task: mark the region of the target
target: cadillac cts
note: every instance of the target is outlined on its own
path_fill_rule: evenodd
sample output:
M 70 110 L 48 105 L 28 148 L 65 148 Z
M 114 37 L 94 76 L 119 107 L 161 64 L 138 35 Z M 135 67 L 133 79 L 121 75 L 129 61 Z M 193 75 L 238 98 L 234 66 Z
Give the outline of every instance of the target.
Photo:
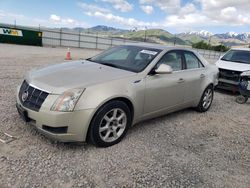
M 33 125 L 40 131 L 47 136 L 63 142 L 78 141 L 88 141 L 100 147 L 105 147 L 113 145 L 119 142 L 125 135 L 129 127 L 141 121 L 159 116 L 188 107 L 194 107 L 197 111 L 204 112 L 209 109 L 213 100 L 213 91 L 214 87 L 217 83 L 218 69 L 216 66 L 208 64 L 202 57 L 191 50 L 161 46 L 138 44 L 136 45 L 127 45 L 115 47 L 89 59 L 55 65 L 29 72 L 26 76 L 22 84 L 18 87 L 17 100 L 17 110 L 23 119 Z

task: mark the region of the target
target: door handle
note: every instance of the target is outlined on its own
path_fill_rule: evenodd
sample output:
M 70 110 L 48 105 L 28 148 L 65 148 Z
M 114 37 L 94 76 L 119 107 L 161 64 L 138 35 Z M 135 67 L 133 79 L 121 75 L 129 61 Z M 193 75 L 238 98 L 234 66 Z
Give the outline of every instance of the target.
M 181 77 L 178 81 L 178 83 L 183 83 L 185 80 L 182 78 Z
M 205 76 L 205 74 L 201 74 L 200 77 L 200 78 L 204 78 Z

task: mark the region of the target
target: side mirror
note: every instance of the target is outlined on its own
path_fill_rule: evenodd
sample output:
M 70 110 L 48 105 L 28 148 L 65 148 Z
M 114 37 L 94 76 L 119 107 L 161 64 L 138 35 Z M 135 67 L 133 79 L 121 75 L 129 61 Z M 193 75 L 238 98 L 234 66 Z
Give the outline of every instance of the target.
M 161 64 L 156 70 L 155 68 L 155 73 L 158 74 L 171 74 L 173 72 L 173 68 L 172 70 L 171 66 L 165 64 Z

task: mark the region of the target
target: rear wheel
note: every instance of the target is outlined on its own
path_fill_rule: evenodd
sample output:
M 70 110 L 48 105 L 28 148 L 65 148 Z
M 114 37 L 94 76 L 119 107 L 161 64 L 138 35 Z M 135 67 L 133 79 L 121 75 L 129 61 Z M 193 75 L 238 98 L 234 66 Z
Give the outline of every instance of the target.
M 199 104 L 196 108 L 197 111 L 202 112 L 206 112 L 210 107 L 212 103 L 214 94 L 214 90 L 212 85 L 211 85 L 207 87 L 203 93 L 203 94 L 200 100 Z
M 111 146 L 121 141 L 122 139 L 126 134 L 128 129 L 131 124 L 131 113 L 128 107 L 124 102 L 120 101 L 112 101 L 107 103 L 102 107 L 98 110 L 91 123 L 89 132 L 88 136 L 90 141 L 95 145 L 99 147 L 106 147 Z
M 237 96 L 236 98 L 236 102 L 240 104 L 243 104 L 247 102 L 248 98 L 248 97 L 240 95 L 241 96 Z

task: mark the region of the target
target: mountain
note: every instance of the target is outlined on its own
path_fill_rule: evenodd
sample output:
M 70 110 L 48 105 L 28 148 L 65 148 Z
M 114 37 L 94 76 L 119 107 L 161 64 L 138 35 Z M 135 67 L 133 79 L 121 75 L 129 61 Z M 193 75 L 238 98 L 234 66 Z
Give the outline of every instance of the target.
M 214 34 L 208 31 L 202 30 L 200 31 L 196 31 L 186 32 L 183 34 L 190 35 L 194 35 L 199 36 L 204 38 L 208 38 L 212 36 Z
M 115 28 L 102 25 L 100 25 L 86 29 L 91 33 L 95 33 L 108 34 L 120 34 L 129 32 L 129 30 L 121 29 L 119 29 Z
M 135 30 L 134 31 L 105 26 L 106 25 L 99 25 L 89 28 L 83 28 L 79 27 L 75 28 L 61 28 L 65 31 L 68 31 L 85 33 L 102 35 L 106 35 L 112 37 L 123 38 L 131 40 L 145 41 L 145 33 L 146 35 L 146 41 L 149 42 L 174 45 L 174 44 L 181 45 L 191 45 L 200 41 L 204 41 L 213 45 L 217 45 L 222 44 L 229 46 L 240 46 L 245 45 L 250 42 L 250 32 L 242 33 L 229 32 L 225 33 L 215 34 L 205 30 L 185 32 L 177 34 L 172 34 L 169 32 L 162 29 Z
M 176 44 L 182 45 L 186 45 L 187 44 L 186 42 L 175 35 L 172 34 L 164 30 L 160 29 L 150 29 L 146 30 L 142 30 L 125 33 L 125 34 L 121 36 L 127 39 L 134 40 L 145 41 L 145 37 L 147 42 L 154 42 L 158 43 L 163 44 L 171 43 L 171 45 Z
M 243 33 L 239 34 L 234 32 L 230 32 L 218 34 L 214 34 L 210 32 L 203 30 L 201 31 L 194 31 L 182 33 L 178 34 L 177 36 L 182 39 L 190 43 L 190 44 L 198 42 L 203 40 L 213 45 L 217 45 L 222 44 L 229 46 L 236 46 L 245 45 L 250 42 L 250 33 Z
M 60 28 L 64 31 L 72 32 L 76 32 L 87 33 L 108 35 L 115 34 L 120 34 L 129 32 L 129 30 L 120 29 L 106 26 L 103 25 L 99 25 L 94 27 L 88 28 L 77 27 L 73 28 Z
M 239 34 L 234 32 L 227 32 L 229 33 L 219 34 L 214 35 L 222 39 L 237 39 L 242 41 L 249 42 L 250 40 L 250 33 L 243 33 Z

